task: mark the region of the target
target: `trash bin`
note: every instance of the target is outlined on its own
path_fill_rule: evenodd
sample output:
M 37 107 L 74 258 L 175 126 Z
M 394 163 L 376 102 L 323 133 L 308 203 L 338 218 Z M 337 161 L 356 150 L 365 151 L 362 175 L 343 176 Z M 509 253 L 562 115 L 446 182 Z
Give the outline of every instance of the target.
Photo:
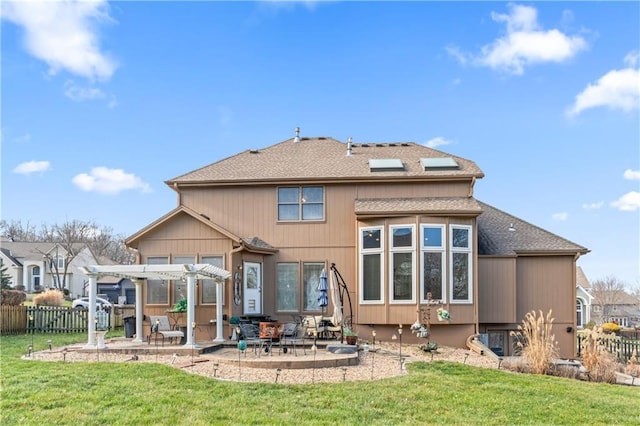
M 131 316 L 129 317 L 124 317 L 123 319 L 125 335 L 126 338 L 131 338 L 134 336 L 135 332 L 135 326 L 136 318 Z

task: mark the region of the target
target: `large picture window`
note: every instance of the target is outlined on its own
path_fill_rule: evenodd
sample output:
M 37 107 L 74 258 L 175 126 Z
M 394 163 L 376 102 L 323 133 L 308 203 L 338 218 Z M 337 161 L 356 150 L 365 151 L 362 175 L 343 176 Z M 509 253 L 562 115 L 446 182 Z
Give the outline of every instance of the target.
M 384 234 L 383 227 L 366 227 L 360 229 L 360 302 L 365 304 L 368 303 L 384 303 L 383 286 L 383 265 L 384 243 Z
M 150 305 L 165 305 L 169 304 L 169 282 L 166 280 L 147 280 L 146 297 L 146 303 Z M 169 261 L 168 257 L 147 257 L 146 263 L 150 265 L 168 264 Z
M 277 280 L 277 293 L 276 310 L 280 312 L 299 312 L 299 263 L 278 263 L 276 268 Z
M 415 303 L 415 254 L 414 233 L 415 227 L 411 225 L 390 226 L 390 298 L 391 302 L 410 302 Z
M 470 226 L 456 225 L 450 227 L 451 238 L 450 236 L 451 264 L 451 291 L 450 295 L 452 303 L 472 303 L 472 239 Z
M 445 302 L 445 263 L 444 226 L 440 225 L 421 225 L 421 300 L 425 302 L 430 299 Z
M 320 186 L 311 186 L 309 187 L 282 187 L 278 188 L 278 221 L 320 221 L 324 219 L 324 188 Z
M 200 283 L 200 299 L 202 304 L 217 304 L 217 285 L 214 279 L 203 279 Z M 201 263 L 206 264 L 212 265 L 223 269 L 224 267 L 223 256 L 201 256 Z M 224 302 L 224 296 L 223 299 Z

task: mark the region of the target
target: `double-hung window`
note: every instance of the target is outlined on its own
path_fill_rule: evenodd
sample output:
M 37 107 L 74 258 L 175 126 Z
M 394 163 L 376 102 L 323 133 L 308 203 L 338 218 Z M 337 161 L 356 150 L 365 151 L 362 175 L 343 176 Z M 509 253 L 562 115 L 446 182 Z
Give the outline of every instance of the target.
M 319 221 L 324 220 L 324 188 L 321 186 L 304 186 L 300 187 L 278 187 L 278 221 Z
M 366 227 L 360 228 L 360 234 L 359 238 L 360 248 L 360 303 L 384 303 L 383 285 L 384 245 L 384 227 Z
M 406 303 L 410 302 L 415 303 L 415 245 L 414 241 L 415 229 L 414 225 L 392 225 L 390 228 L 390 284 L 390 299 L 391 303 Z
M 167 280 L 147 280 L 146 298 L 147 304 L 151 305 L 155 304 L 162 305 L 167 305 L 169 302 L 169 285 Z M 168 257 L 165 256 L 161 257 L 147 257 L 146 263 L 150 265 L 169 264 Z
M 472 229 L 470 226 L 458 225 L 450 225 L 450 232 L 451 280 L 451 287 L 450 291 L 451 303 L 472 303 Z
M 445 291 L 445 237 L 443 225 L 421 225 L 421 299 L 423 303 L 429 300 L 438 300 L 444 303 L 446 302 Z
M 215 280 L 211 279 L 202 279 L 200 285 L 200 300 L 202 304 L 217 304 L 217 285 Z M 220 268 L 224 268 L 223 260 L 223 256 L 201 256 L 201 263 L 206 264 L 212 265 Z M 224 296 L 223 299 L 224 302 Z

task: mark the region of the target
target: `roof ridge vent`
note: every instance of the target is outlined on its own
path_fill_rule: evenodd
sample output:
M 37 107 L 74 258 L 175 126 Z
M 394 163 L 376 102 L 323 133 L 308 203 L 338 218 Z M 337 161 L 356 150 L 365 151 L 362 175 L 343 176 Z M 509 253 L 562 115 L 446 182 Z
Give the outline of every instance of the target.
M 296 143 L 300 141 L 300 128 L 296 126 L 295 133 L 294 143 Z

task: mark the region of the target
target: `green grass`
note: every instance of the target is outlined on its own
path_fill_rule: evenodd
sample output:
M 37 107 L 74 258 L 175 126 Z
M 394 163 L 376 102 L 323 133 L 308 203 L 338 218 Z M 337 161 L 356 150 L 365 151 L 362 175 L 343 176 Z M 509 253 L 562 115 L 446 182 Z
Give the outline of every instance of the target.
M 288 385 L 223 382 L 187 373 L 168 366 L 138 363 L 75 363 L 24 361 L 20 359 L 31 342 L 31 336 L 7 336 L 0 340 L 2 385 L 0 425 L 69 424 L 109 424 L 128 425 L 177 424 L 200 425 L 223 424 L 337 424 L 341 425 L 382 424 L 537 424 L 640 424 L 640 388 L 581 382 L 554 377 L 525 375 L 444 362 L 410 364 L 408 376 L 371 382 L 347 382 L 338 384 Z M 55 346 L 86 341 L 86 335 L 57 335 L 34 335 L 35 350 L 45 349 L 47 340 L 52 339 Z

